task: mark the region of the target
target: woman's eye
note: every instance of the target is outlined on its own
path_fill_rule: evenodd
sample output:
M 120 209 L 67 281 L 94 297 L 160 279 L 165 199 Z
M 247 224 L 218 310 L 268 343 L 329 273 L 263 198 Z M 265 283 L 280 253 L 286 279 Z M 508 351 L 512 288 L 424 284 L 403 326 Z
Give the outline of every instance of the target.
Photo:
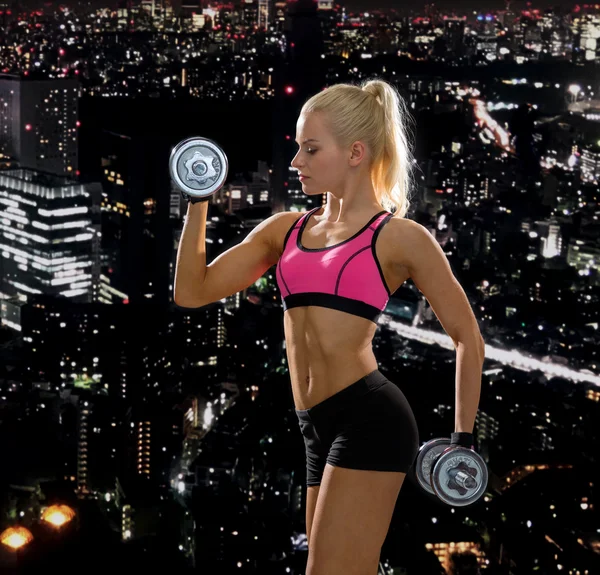
M 315 149 L 307 148 L 305 151 L 309 154 L 314 154 L 317 150 Z M 298 149 L 298 153 L 299 152 L 302 150 Z

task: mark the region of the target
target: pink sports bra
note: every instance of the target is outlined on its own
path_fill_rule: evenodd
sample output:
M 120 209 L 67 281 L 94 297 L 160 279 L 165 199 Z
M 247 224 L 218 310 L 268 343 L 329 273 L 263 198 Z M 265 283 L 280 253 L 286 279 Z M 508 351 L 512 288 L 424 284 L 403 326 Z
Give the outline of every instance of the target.
M 381 265 L 376 255 L 375 244 L 380 231 L 394 214 L 384 210 L 373 216 L 367 224 L 352 237 L 336 245 L 323 248 L 309 249 L 302 246 L 301 236 L 310 216 L 321 208 L 320 206 L 300 217 L 289 230 L 284 238 L 284 248 L 276 269 L 276 279 L 282 296 L 283 310 L 304 306 L 316 306 L 335 309 L 366 318 L 375 323 L 388 303 L 391 293 L 385 281 Z

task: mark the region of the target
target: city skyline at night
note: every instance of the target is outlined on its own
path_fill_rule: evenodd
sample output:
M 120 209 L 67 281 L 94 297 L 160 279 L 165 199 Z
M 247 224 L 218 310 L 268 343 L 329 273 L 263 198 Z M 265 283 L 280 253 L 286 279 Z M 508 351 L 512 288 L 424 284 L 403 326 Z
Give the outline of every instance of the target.
M 467 505 L 452 504 L 424 487 L 415 462 L 402 484 L 379 557 L 377 575 L 600 573 L 598 452 L 600 263 L 598 223 L 600 183 L 600 8 L 593 4 L 516 2 L 407 4 L 388 1 L 208 3 L 201 12 L 191 0 L 175 7 L 149 2 L 36 3 L 0 2 L 0 417 L 0 573 L 22 575 L 60 566 L 61 573 L 152 568 L 158 572 L 305 575 L 309 561 L 309 526 L 328 505 L 313 506 L 317 452 L 328 437 L 306 417 L 349 396 L 338 390 L 364 367 L 364 389 L 379 390 L 372 356 L 394 402 L 402 395 L 416 419 L 419 448 L 435 438 L 449 441 L 457 426 L 459 392 L 481 358 L 481 392 L 472 431 L 474 452 L 485 466 L 487 486 Z M 485 346 L 456 342 L 450 311 L 410 266 L 409 238 L 390 226 L 389 204 L 336 224 L 319 213 L 339 200 L 323 185 L 342 171 L 324 166 L 327 145 L 297 146 L 299 112 L 308 99 L 339 83 L 360 86 L 374 78 L 395 87 L 409 114 L 412 179 L 407 214 L 463 290 Z M 174 149 L 189 137 L 213 140 L 227 157 L 227 178 L 206 204 L 204 242 L 169 166 Z M 387 457 L 404 446 L 404 435 L 393 444 L 388 404 L 382 403 L 378 425 L 366 426 L 366 413 L 376 405 L 374 393 L 356 401 L 361 434 L 379 432 L 382 442 L 362 448 L 362 457 Z M 182 282 L 182 245 L 196 245 L 189 276 L 200 285 L 211 273 L 214 298 L 190 290 L 175 302 L 175 280 Z M 341 434 L 328 453 L 339 455 L 354 438 Z M 464 459 L 453 490 L 466 497 Z M 399 435 L 413 433 L 406 418 L 395 422 Z M 323 534 L 327 521 L 316 520 L 312 533 Z M 355 429 L 336 414 L 329 422 Z M 385 240 L 407 239 L 392 250 Z M 356 533 L 357 521 L 337 535 Z

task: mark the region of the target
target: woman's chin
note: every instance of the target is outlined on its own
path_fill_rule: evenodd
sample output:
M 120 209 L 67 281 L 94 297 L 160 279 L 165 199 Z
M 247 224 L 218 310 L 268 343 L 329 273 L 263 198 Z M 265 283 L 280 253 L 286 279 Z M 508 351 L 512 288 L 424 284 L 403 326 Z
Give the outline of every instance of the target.
M 313 185 L 307 185 L 307 181 L 303 182 L 302 183 L 302 190 L 308 193 L 312 194 L 319 193 L 319 189 L 317 188 Z

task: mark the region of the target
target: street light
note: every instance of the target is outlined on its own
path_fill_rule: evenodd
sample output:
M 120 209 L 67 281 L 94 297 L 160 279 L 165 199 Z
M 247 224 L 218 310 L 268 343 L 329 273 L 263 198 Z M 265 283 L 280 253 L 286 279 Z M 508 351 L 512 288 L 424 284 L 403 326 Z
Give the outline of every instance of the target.
M 60 504 L 61 505 L 51 505 L 45 509 L 42 515 L 42 519 L 48 523 L 58 528 L 59 528 L 72 520 L 75 515 L 74 510 L 68 506 Z
M 27 528 L 20 526 L 14 526 L 8 528 L 0 534 L 0 542 L 10 548 L 17 550 L 23 547 L 33 540 L 33 535 Z
M 571 100 L 570 98 L 571 103 L 573 103 L 578 100 L 577 99 L 578 95 L 581 91 L 582 90 L 581 86 L 580 86 L 576 84 L 572 84 L 568 87 L 568 91 L 571 95 Z

